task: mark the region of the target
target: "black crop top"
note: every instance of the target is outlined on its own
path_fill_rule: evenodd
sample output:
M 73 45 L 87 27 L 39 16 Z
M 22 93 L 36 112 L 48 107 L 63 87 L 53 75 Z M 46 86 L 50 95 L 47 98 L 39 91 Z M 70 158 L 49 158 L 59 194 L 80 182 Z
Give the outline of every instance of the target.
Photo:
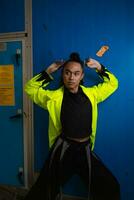
M 90 101 L 87 96 L 83 92 L 81 87 L 80 86 L 77 93 L 73 93 L 69 92 L 67 88 L 64 88 L 64 93 L 62 105 L 61 110 L 61 119 L 62 129 L 62 133 L 65 137 L 78 138 L 84 138 L 90 135 L 92 131 L 92 106 Z

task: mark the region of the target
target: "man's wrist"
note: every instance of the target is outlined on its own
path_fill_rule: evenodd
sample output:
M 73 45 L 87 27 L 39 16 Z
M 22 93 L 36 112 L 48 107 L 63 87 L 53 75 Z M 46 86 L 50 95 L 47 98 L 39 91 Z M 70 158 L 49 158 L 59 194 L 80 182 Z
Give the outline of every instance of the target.
M 48 75 L 51 73 L 48 67 L 46 70 L 45 70 Z
M 97 65 L 99 66 L 95 69 L 99 72 L 103 71 L 102 70 L 102 66 L 101 65 Z

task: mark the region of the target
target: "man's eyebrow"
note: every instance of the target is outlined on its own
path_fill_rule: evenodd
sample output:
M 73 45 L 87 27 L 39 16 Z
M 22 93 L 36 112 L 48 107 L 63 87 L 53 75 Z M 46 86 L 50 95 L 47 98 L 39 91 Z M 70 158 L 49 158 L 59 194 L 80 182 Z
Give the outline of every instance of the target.
M 66 69 L 64 70 L 72 73 L 76 73 L 81 71 L 79 70 L 75 71 L 71 71 L 68 69 Z

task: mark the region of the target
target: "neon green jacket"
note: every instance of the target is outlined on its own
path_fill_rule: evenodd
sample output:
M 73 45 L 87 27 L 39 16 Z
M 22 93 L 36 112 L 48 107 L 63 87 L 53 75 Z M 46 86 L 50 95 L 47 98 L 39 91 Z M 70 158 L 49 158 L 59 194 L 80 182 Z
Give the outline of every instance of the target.
M 49 114 L 49 125 L 48 129 L 49 141 L 49 146 L 50 148 L 53 144 L 55 140 L 62 132 L 62 128 L 60 118 L 61 108 L 63 97 L 64 90 L 64 86 L 63 86 L 56 90 L 52 90 L 46 89 L 45 88 L 49 83 L 51 79 L 49 75 L 45 72 L 45 71 L 37 75 L 27 82 L 25 86 L 25 90 L 26 92 L 33 101 L 40 106 L 45 109 L 48 110 Z M 96 87 L 96 85 L 92 87 L 87 87 L 80 85 L 83 91 L 87 96 L 90 100 L 92 105 L 92 132 L 90 136 L 91 149 L 93 150 L 94 148 L 96 133 L 97 117 L 98 113 L 97 108 L 97 104 L 103 101 L 108 97 L 117 89 L 118 85 L 118 81 L 116 77 L 111 73 L 108 70 L 104 69 L 102 74 L 101 72 L 100 74 L 103 79 L 103 82 L 98 84 Z

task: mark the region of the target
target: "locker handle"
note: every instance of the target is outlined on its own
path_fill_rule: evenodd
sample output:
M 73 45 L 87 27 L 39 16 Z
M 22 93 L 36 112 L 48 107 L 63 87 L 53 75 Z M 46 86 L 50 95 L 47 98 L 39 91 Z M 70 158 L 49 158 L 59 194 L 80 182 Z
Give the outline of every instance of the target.
M 19 118 L 23 115 L 21 114 L 17 114 L 9 117 L 11 118 L 9 119 L 14 119 Z
M 9 117 L 10 119 L 14 119 L 19 118 L 22 116 L 22 109 L 18 108 L 20 109 L 17 109 L 17 113 L 16 114 Z

